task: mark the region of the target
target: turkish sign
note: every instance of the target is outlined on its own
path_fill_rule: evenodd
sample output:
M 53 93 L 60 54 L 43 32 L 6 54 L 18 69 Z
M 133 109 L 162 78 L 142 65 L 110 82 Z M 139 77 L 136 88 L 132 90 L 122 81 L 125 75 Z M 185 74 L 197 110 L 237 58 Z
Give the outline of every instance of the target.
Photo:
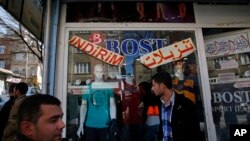
M 190 37 L 187 39 L 183 40 L 175 43 L 171 45 L 164 47 L 150 53 L 144 55 L 140 57 L 141 63 L 147 67 L 150 68 L 154 68 L 161 65 L 175 61 L 182 59 L 184 57 L 185 57 L 194 52 L 196 49 Z
M 247 32 L 243 32 L 237 34 L 233 33 L 232 35 L 219 36 L 205 39 L 205 47 L 206 57 L 212 57 L 226 55 L 235 54 L 239 53 L 250 52 L 250 47 L 249 36 Z
M 83 39 L 77 36 L 73 36 L 69 41 L 69 44 L 79 49 L 83 52 L 91 56 L 104 62 L 112 65 L 116 65 L 117 66 L 122 65 L 124 58 L 124 56 L 122 56 L 114 52 L 110 51 L 103 47 L 97 45 L 93 43 Z

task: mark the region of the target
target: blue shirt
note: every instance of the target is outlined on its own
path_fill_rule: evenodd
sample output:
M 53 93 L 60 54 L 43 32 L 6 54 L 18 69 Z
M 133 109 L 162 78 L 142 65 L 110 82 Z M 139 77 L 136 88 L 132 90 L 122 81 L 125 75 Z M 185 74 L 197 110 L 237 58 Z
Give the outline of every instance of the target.
M 172 97 L 170 99 L 170 104 L 168 105 L 166 105 L 164 101 L 161 98 L 162 103 L 163 103 L 161 108 L 162 118 L 161 116 L 162 120 L 162 124 L 163 136 L 163 141 L 172 141 L 173 136 L 172 135 L 171 119 L 172 115 L 172 111 L 174 103 L 175 93 L 173 93 Z

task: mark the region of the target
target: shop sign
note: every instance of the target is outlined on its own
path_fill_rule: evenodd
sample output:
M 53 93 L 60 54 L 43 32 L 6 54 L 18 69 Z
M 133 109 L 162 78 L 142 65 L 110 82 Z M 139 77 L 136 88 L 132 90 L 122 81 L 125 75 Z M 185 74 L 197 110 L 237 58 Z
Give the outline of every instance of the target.
M 81 38 L 77 36 L 73 36 L 69 41 L 69 44 L 79 49 L 83 52 L 91 56 L 104 62 L 112 65 L 116 65 L 117 66 L 122 65 L 124 58 L 124 56 L 122 56 L 105 48 L 88 41 Z
M 250 52 L 250 45 L 249 38 L 247 32 L 244 32 L 236 34 L 235 33 L 231 35 L 227 35 L 219 37 L 211 38 L 205 40 L 205 45 L 206 57 L 212 57 L 226 55 L 235 54 L 239 53 Z
M 248 104 L 246 104 L 250 102 L 250 92 L 249 88 L 245 87 L 246 88 L 236 88 L 234 87 L 234 83 L 230 83 L 226 84 L 215 84 L 211 85 L 212 103 L 213 106 L 212 107 L 213 112 L 222 112 L 220 113 L 227 112 L 235 112 L 235 114 L 238 113 L 247 113 L 249 108 L 250 108 Z
M 113 44 L 112 42 L 112 47 L 110 41 L 112 40 L 107 40 L 107 49 L 96 44 L 83 39 L 77 36 L 73 36 L 69 41 L 69 44 L 79 49 L 83 52 L 89 55 L 106 63 L 117 66 L 122 65 L 123 61 L 125 57 L 121 55 L 120 56 L 121 50 L 124 55 L 129 56 L 132 54 L 127 51 L 124 50 L 126 50 L 124 46 L 129 44 L 126 43 L 130 40 L 133 45 L 134 50 L 140 50 L 139 47 L 143 49 L 147 49 L 148 53 L 141 56 L 140 59 L 142 64 L 149 68 L 154 68 L 161 65 L 182 59 L 184 57 L 185 57 L 194 52 L 196 49 L 191 39 L 191 38 L 186 39 L 175 43 L 171 45 L 164 47 L 161 46 L 163 41 L 163 39 L 150 39 L 153 41 L 157 41 L 158 49 L 154 51 L 153 50 L 153 49 L 148 46 L 142 46 L 142 44 L 138 44 L 132 39 L 127 39 L 124 41 L 122 41 L 121 48 L 118 47 L 119 43 Z M 110 50 L 114 50 L 116 52 L 114 52 Z M 142 43 L 141 41 L 138 43 Z M 128 48 L 127 45 L 126 48 Z M 131 52 L 134 53 L 134 51 Z M 136 49 L 134 48 L 137 47 Z
M 184 57 L 185 57 L 194 52 L 196 49 L 191 39 L 192 38 L 188 38 L 179 42 L 177 42 L 173 44 L 166 47 L 164 47 L 150 53 L 144 55 L 140 57 L 141 63 L 147 67 L 150 68 L 154 68 L 161 65 L 175 61 L 182 59 Z

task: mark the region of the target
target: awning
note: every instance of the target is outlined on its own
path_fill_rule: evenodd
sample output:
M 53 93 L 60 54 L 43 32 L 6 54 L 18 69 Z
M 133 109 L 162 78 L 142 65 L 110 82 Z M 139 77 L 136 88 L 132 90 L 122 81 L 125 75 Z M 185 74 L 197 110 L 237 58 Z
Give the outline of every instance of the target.
M 17 83 L 21 82 L 21 78 L 17 78 L 10 76 L 8 77 L 7 77 L 6 81 L 9 82 L 13 83 Z

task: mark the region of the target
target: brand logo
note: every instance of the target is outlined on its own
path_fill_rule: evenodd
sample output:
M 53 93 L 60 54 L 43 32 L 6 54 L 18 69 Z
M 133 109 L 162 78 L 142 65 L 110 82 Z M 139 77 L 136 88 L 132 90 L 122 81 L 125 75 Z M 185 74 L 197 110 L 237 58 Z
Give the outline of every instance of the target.
M 230 141 L 249 141 L 250 135 L 250 125 L 230 125 Z

